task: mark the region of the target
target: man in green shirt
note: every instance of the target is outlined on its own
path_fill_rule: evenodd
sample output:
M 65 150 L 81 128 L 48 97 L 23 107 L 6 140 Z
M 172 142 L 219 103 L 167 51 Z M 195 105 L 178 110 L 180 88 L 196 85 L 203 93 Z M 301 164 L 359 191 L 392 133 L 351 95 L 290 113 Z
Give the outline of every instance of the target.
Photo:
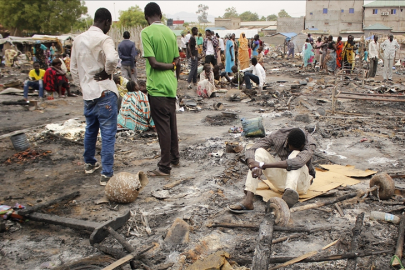
M 143 57 L 146 58 L 146 70 L 147 80 L 146 87 L 148 92 L 152 118 L 154 121 L 158 135 L 161 152 L 161 159 L 158 164 L 158 168 L 148 172 L 148 176 L 170 176 L 171 166 L 179 166 L 179 155 L 176 114 L 176 102 L 177 82 L 180 72 L 180 61 L 176 35 L 166 26 L 161 22 L 162 14 L 159 5 L 151 1 L 145 6 L 144 13 L 149 26 L 142 30 L 141 36 L 143 47 Z
M 195 39 L 197 40 L 198 54 L 201 54 L 203 49 L 203 38 L 201 33 L 199 33 L 198 37 Z

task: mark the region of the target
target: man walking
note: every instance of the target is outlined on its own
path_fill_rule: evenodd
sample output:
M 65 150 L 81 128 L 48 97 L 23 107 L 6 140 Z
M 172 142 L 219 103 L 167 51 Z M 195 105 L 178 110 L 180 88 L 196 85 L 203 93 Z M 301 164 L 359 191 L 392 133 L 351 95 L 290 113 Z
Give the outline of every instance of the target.
M 392 70 L 394 63 L 395 55 L 396 51 L 400 48 L 399 45 L 396 40 L 393 40 L 393 36 L 394 35 L 390 34 L 389 39 L 384 41 L 381 46 L 381 48 L 384 52 L 384 64 L 383 77 L 383 81 L 384 83 L 387 79 L 392 82 Z
M 376 35 L 374 35 L 374 40 L 370 42 L 369 47 L 369 53 L 370 65 L 370 69 L 368 75 L 368 77 L 375 77 L 377 71 L 379 55 L 380 55 L 380 46 L 378 42 L 378 36 Z
M 288 60 L 291 54 L 292 59 L 294 59 L 294 49 L 295 45 L 294 44 L 291 40 L 290 38 L 287 43 L 288 52 L 287 59 Z
M 146 58 L 146 70 L 147 80 L 146 87 L 148 92 L 152 119 L 154 120 L 161 150 L 161 159 L 158 164 L 158 168 L 147 172 L 149 176 L 170 176 L 171 166 L 179 166 L 179 155 L 176 114 L 176 100 L 177 82 L 180 72 L 180 62 L 176 36 L 171 29 L 166 26 L 161 22 L 162 16 L 161 10 L 158 4 L 151 2 L 145 6 L 144 13 L 149 26 L 143 29 L 141 33 L 141 37 L 143 46 L 143 57 Z
M 96 144 L 99 128 L 101 132 L 102 143 L 101 158 L 102 168 L 100 184 L 104 186 L 113 175 L 114 151 L 115 137 L 117 129 L 117 103 L 118 91 L 116 85 L 112 79 L 113 73 L 119 59 L 112 38 L 106 35 L 110 29 L 112 22 L 112 17 L 110 12 L 104 8 L 100 8 L 95 12 L 94 23 L 87 31 L 76 37 L 71 55 L 71 72 L 74 83 L 81 86 L 84 102 L 84 114 L 86 118 L 86 128 L 84 142 L 84 149 L 85 173 L 92 173 L 100 167 L 95 157 Z
M 131 80 L 135 82 L 137 81 L 136 64 L 135 57 L 136 59 L 137 53 L 135 43 L 129 39 L 130 37 L 130 33 L 126 30 L 123 34 L 123 36 L 124 40 L 119 44 L 118 49 L 119 57 L 122 61 L 121 62 L 121 68 L 122 76 L 126 78 L 127 80 Z
M 205 63 L 210 63 L 214 66 L 217 65 L 217 54 L 216 52 L 218 51 L 219 43 L 218 39 L 216 39 L 216 37 L 212 35 L 211 31 L 208 28 L 206 31 L 206 37 L 204 40 L 203 45 L 203 49 L 205 57 Z
M 191 35 L 187 48 L 189 56 L 190 54 L 191 62 L 191 66 L 189 75 L 188 80 L 189 85 L 188 88 L 192 90 L 191 82 L 191 80 L 196 87 L 197 83 L 197 77 L 198 59 L 198 55 L 197 40 L 196 40 L 198 33 L 198 29 L 197 27 L 193 27 L 191 31 L 192 31 L 192 37 Z

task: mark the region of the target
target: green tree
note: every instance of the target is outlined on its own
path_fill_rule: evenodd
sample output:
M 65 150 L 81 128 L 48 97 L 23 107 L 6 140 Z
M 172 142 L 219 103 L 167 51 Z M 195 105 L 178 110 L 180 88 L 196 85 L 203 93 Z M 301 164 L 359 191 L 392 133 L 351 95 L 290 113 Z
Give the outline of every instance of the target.
M 65 33 L 70 31 L 72 26 L 82 15 L 87 13 L 87 8 L 84 4 L 84 1 L 76 0 L 29 0 L 0 0 L 0 21 L 2 25 L 13 30 L 25 31 L 39 33 Z
M 93 18 L 88 15 L 85 17 L 83 17 L 78 20 L 74 23 L 72 27 L 72 31 L 84 31 L 88 29 L 94 22 Z
M 201 4 L 199 4 L 198 7 L 198 12 L 197 10 L 196 14 L 201 14 L 198 17 L 199 24 L 200 23 L 208 23 L 208 14 L 207 10 L 210 8 L 208 6 Z
M 262 16 L 259 20 L 260 21 L 266 21 L 266 17 Z
M 146 20 L 145 19 L 144 13 L 139 6 L 136 5 L 124 11 L 120 11 L 119 21 L 118 25 L 119 27 L 123 27 L 142 26 L 147 26 L 148 24 Z
M 279 11 L 281 12 L 278 13 L 278 17 L 283 18 L 284 17 L 291 18 L 291 16 L 283 9 Z
M 258 21 L 259 19 L 259 17 L 257 13 L 253 13 L 249 11 L 246 11 L 239 15 L 239 17 L 241 20 L 242 21 Z
M 277 15 L 273 14 L 272 15 L 268 15 L 266 18 L 267 21 L 277 21 L 278 18 Z
M 234 18 L 238 18 L 239 16 L 237 12 L 235 7 L 230 7 L 226 9 L 224 15 L 223 14 L 222 18 L 227 19 Z

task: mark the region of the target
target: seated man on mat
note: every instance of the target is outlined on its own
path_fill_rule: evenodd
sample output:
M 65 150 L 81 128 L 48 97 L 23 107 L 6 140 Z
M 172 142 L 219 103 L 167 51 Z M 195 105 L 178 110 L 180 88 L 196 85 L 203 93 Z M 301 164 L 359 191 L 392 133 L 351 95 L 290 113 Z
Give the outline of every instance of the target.
M 315 142 L 310 135 L 298 128 L 285 128 L 274 132 L 259 141 L 249 149 L 246 150 L 246 161 L 250 169 L 248 173 L 245 185 L 246 196 L 243 201 L 235 205 L 228 206 L 229 210 L 235 213 L 245 213 L 254 209 L 253 200 L 261 175 L 264 174 L 265 178 L 273 184 L 279 192 L 283 192 L 282 198 L 290 208 L 298 202 L 299 194 L 305 194 L 309 188 L 315 175 L 315 171 L 312 164 L 312 157 L 316 148 Z

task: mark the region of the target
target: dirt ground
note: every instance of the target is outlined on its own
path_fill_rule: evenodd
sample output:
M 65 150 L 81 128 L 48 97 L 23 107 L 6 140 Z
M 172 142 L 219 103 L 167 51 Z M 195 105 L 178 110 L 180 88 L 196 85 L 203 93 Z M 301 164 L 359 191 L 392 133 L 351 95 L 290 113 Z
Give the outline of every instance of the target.
M 177 113 L 181 155 L 181 167 L 173 169 L 170 178 L 149 178 L 149 183 L 134 202 L 129 204 L 95 204 L 104 194 L 104 187 L 99 185 L 99 172 L 89 175 L 84 175 L 83 146 L 50 136 L 43 125 L 74 119 L 79 122 L 84 122 L 82 97 L 43 101 L 37 109 L 30 107 L 28 111 L 19 105 L 1 105 L 0 136 L 18 130 L 26 129 L 32 149 L 52 152 L 39 158 L 16 162 L 6 162 L 16 153 L 9 138 L 0 139 L 0 203 L 12 206 L 18 203 L 30 207 L 79 190 L 81 195 L 74 200 L 45 209 L 45 213 L 102 223 L 131 210 L 132 216 L 125 226 L 118 230 L 134 248 L 139 248 L 154 242 L 158 245 L 138 259 L 137 269 L 185 269 L 198 259 L 202 259 L 218 250 L 224 250 L 230 254 L 229 260 L 235 269 L 249 269 L 253 257 L 258 231 L 245 228 L 213 228 L 208 225 L 217 222 L 259 225 L 264 217 L 265 204 L 259 196 L 255 197 L 255 210 L 249 214 L 235 215 L 226 210 L 227 205 L 238 202 L 244 197 L 243 188 L 248 167 L 240 161 L 244 153 L 225 153 L 219 157 L 211 154 L 225 149 L 225 142 L 237 142 L 245 146 L 258 140 L 227 132 L 231 126 L 241 126 L 240 118 L 262 117 L 267 134 L 282 127 L 298 127 L 312 131 L 317 144 L 314 165 L 333 163 L 401 175 L 404 162 L 404 103 L 339 99 L 336 114 L 331 114 L 331 95 L 333 87 L 329 84 L 336 78 L 327 74 L 303 71 L 298 68 L 299 60 L 289 61 L 267 58 L 265 63 L 268 87 L 261 96 L 242 96 L 241 100 L 230 101 L 227 93 L 208 99 L 198 99 L 194 90 L 188 90 L 183 76 L 179 83 L 178 93 L 181 98 L 195 100 L 200 108 Z M 312 233 L 301 233 L 295 237 L 272 245 L 272 257 L 296 257 L 311 251 L 317 251 L 336 240 L 337 244 L 319 253 L 324 256 L 349 252 L 353 229 L 357 215 L 365 211 L 364 225 L 359 240 L 359 250 L 392 250 L 386 254 L 357 258 L 357 269 L 387 269 L 396 244 L 398 225 L 368 219 L 371 211 L 388 212 L 401 215 L 401 205 L 388 205 L 369 197 L 360 203 L 342 206 L 343 216 L 331 205 L 315 209 L 292 213 L 289 227 L 326 228 Z M 33 221 L 21 223 L 8 220 L 6 224 L 7 230 L 1 233 L 0 254 L 3 269 L 54 269 L 103 253 L 89 243 L 89 232 Z M 140 134 L 122 132 L 117 135 L 114 171 L 136 173 L 154 168 L 159 158 L 160 150 L 155 133 Z M 367 81 L 363 88 L 360 81 L 346 79 L 340 90 L 365 93 L 397 88 L 396 95 L 405 89 L 401 81 L 403 74 L 394 74 L 394 82 L 381 89 L 381 66 L 374 81 Z M 190 226 L 189 242 L 175 244 L 164 240 L 168 230 L 177 217 L 183 220 Z M 298 263 L 281 269 L 346 269 L 347 259 L 313 263 Z M 369 177 L 357 185 L 337 188 L 336 196 L 369 187 Z M 170 190 L 163 200 L 151 195 L 162 189 L 164 185 L 182 179 L 187 179 Z M 26 75 L 13 70 L 0 79 L 0 85 L 17 78 L 23 80 Z M 237 113 L 237 117 L 230 119 L 212 107 L 217 102 L 223 103 L 226 111 Z M 101 244 L 124 251 L 122 246 L 110 236 Z M 0 95 L 0 102 L 21 100 L 22 96 Z M 329 200 L 330 197 L 318 197 L 298 205 Z M 275 231 L 273 239 L 288 236 L 294 233 Z M 396 177 L 395 182 L 397 188 L 405 188 L 402 178 Z M 147 218 L 152 233 L 147 232 L 141 217 Z M 204 121 L 207 116 L 215 116 L 219 124 Z M 298 90 L 290 87 L 305 80 Z M 144 70 L 139 66 L 138 74 L 144 79 Z M 130 269 L 128 264 L 122 269 Z

